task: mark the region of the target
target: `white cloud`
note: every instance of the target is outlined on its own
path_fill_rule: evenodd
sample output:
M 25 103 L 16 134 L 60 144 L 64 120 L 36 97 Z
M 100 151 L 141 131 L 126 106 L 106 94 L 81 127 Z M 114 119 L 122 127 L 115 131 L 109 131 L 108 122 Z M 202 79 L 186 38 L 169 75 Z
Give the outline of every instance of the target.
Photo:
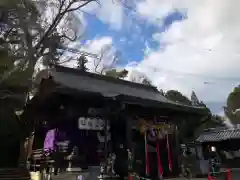
M 76 11 L 67 14 L 70 16 L 65 16 L 61 21 L 57 27 L 59 31 L 61 31 L 65 30 L 66 24 L 67 26 L 71 25 L 70 26 L 75 29 L 73 30 L 78 29 L 80 34 L 85 30 L 87 23 L 87 22 L 83 15 L 84 13 L 85 12 L 89 14 L 94 15 L 98 18 L 105 23 L 110 25 L 111 28 L 118 30 L 122 29 L 123 25 L 123 23 L 126 24 L 127 20 L 126 16 L 124 13 L 124 8 L 121 2 L 110 0 L 99 0 L 98 3 L 94 1 L 90 3 Z M 40 12 L 42 15 L 42 25 L 45 26 L 49 26 L 49 25 L 54 19 L 57 13 L 58 13 L 59 1 L 55 0 L 51 0 L 47 1 L 48 0 L 40 1 L 42 0 L 37 0 L 38 5 Z M 76 1 L 70 8 L 74 8 L 84 3 Z M 69 21 L 68 22 L 69 17 L 70 17 L 73 23 L 67 24 Z M 66 2 L 65 0 L 66 7 L 70 1 L 71 0 L 67 0 Z
M 99 38 L 98 38 L 94 40 L 89 40 L 86 44 L 82 49 L 87 52 L 88 52 L 100 55 L 99 56 L 100 59 L 101 56 L 101 60 L 99 59 L 93 58 L 88 58 L 88 62 L 87 66 L 91 72 L 100 72 L 105 68 L 109 68 L 112 66 L 113 60 L 114 55 L 116 51 L 113 45 L 112 38 L 107 36 Z
M 95 57 L 87 56 L 88 61 L 87 66 L 90 72 L 99 72 L 104 68 L 109 68 L 111 67 L 113 63 L 113 59 L 115 55 L 116 51 L 116 50 L 113 45 L 112 38 L 108 36 L 102 36 L 104 37 L 97 38 L 93 40 L 89 40 L 83 45 L 80 44 L 76 42 L 76 43 L 71 44 L 70 48 L 78 49 L 81 51 L 83 51 L 91 54 Z M 76 67 L 77 63 L 76 61 L 71 61 L 66 63 L 63 65 L 70 67 Z M 65 55 L 67 55 L 72 56 L 69 53 Z M 99 59 L 101 57 L 101 62 Z M 76 56 L 75 54 L 72 55 Z M 97 65 L 97 69 L 96 67 Z
M 147 18 L 150 22 L 155 23 L 158 25 L 162 25 L 162 23 L 161 23 L 164 17 L 170 12 L 176 9 L 179 9 L 184 10 L 185 8 L 185 4 L 188 3 L 187 0 L 144 0 L 146 1 L 141 1 L 138 3 L 137 4 L 137 11 L 142 15 Z
M 117 2 L 119 1 L 107 0 L 99 0 L 99 4 L 97 3 L 92 3 L 84 7 L 83 10 L 91 14 L 93 14 L 97 16 L 100 20 L 110 25 L 111 28 L 120 30 L 123 26 L 123 24 L 126 19 L 125 20 L 124 8 L 121 3 Z
M 182 10 L 187 13 L 187 20 L 175 22 L 166 32 L 153 34 L 153 39 L 165 45 L 156 50 L 151 50 L 146 46 L 144 59 L 136 66 L 127 67 L 129 71 L 134 70 L 131 76 L 144 73 L 147 74 L 154 84 L 164 89 L 177 89 L 187 95 L 194 89 L 199 97 L 206 102 L 214 102 L 213 104 L 217 104 L 216 102 L 224 102 L 229 92 L 234 86 L 238 84 L 237 80 L 228 81 L 226 77 L 240 77 L 240 73 L 239 69 L 240 65 L 240 22 L 238 16 L 238 12 L 240 1 L 234 0 L 145 0 L 136 2 L 137 11 L 150 22 L 158 25 L 162 25 L 162 20 L 171 12 L 175 10 Z M 126 27 L 130 18 L 124 14 L 124 7 L 118 1 L 108 0 L 100 0 L 100 5 L 92 3 L 81 9 L 86 12 L 96 15 L 99 19 L 108 24 L 113 28 L 119 30 Z M 102 37 L 88 42 L 81 48 L 89 52 L 99 53 L 101 48 L 109 45 L 112 47 L 112 39 L 109 37 Z M 104 65 L 109 65 L 112 59 L 109 57 L 114 56 L 115 48 L 110 48 L 104 57 Z M 89 68 L 93 71 L 93 59 L 90 57 Z M 222 111 L 221 106 L 219 106 L 218 112 Z M 83 15 L 79 10 L 79 17 Z M 139 37 L 139 33 L 134 34 Z M 73 66 L 74 62 L 69 64 Z
M 164 18 L 167 14 L 175 9 L 183 9 L 187 11 L 187 19 L 183 21 L 174 23 L 165 33 L 154 35 L 154 38 L 160 42 L 166 44 L 165 49 L 160 49 L 149 53 L 138 66 L 138 67 L 152 79 L 153 83 L 165 89 L 177 89 L 187 95 L 194 89 L 199 97 L 206 102 L 225 102 L 226 98 L 228 94 L 236 84 L 240 82 L 236 80 L 227 80 L 226 77 L 236 77 L 240 79 L 240 23 L 238 13 L 240 1 L 234 0 L 157 0 L 146 0 L 139 3 L 137 7 L 142 16 L 149 19 L 152 23 L 160 23 L 155 20 Z M 200 74 L 198 76 L 193 74 Z M 219 105 L 219 112 L 221 111 Z

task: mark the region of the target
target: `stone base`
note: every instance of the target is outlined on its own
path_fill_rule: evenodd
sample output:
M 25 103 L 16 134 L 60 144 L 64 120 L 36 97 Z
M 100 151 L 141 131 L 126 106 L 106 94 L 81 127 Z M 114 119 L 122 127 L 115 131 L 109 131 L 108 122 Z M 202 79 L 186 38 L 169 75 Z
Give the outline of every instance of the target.
M 0 168 L 0 179 L 18 180 L 29 180 L 30 178 L 30 174 L 26 168 Z
M 37 172 L 30 172 L 31 180 L 41 180 L 41 174 L 38 170 Z
M 87 172 L 85 173 L 69 172 L 64 172 L 66 173 L 61 173 L 58 175 L 54 175 L 52 176 L 52 180 L 79 180 L 77 179 L 82 180 L 94 180 L 90 178 L 90 173 Z
M 67 168 L 66 171 L 69 172 L 81 172 L 83 170 L 80 168 Z

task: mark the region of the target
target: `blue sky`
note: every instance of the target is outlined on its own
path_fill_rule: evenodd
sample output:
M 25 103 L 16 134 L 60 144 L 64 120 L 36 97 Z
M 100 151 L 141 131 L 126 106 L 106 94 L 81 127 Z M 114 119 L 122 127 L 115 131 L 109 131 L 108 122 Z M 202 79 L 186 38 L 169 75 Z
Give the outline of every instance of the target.
M 214 113 L 222 113 L 226 100 L 228 95 L 235 86 L 240 84 L 240 76 L 239 71 L 240 63 L 239 59 L 240 49 L 240 22 L 238 16 L 238 9 L 236 3 L 228 2 L 232 0 L 169 0 L 100 0 L 100 6 L 90 6 L 83 11 L 90 13 L 83 16 L 87 26 L 86 27 L 85 42 L 89 42 L 95 45 L 86 49 L 96 53 L 96 46 L 101 47 L 98 39 L 107 39 L 121 54 L 121 58 L 117 65 L 128 68 L 127 64 L 131 61 L 135 63 L 131 70 L 133 76 L 139 76 L 137 71 L 146 75 L 152 82 L 156 86 L 166 91 L 172 89 L 177 90 L 189 97 L 192 91 L 195 91 L 199 99 L 204 101 L 211 108 Z M 124 5 L 127 1 L 132 8 L 128 9 Z
M 173 11 L 166 16 L 163 21 L 163 25 L 161 26 L 149 23 L 147 20 L 142 20 L 140 24 L 138 20 L 132 18 L 131 25 L 127 30 L 125 29 L 117 30 L 113 29 L 110 25 L 98 19 L 95 15 L 89 14 L 84 14 L 87 24 L 86 32 L 85 37 L 88 40 L 93 40 L 97 38 L 107 36 L 112 37 L 115 48 L 121 52 L 122 59 L 121 57 L 120 65 L 124 65 L 130 61 L 141 61 L 144 57 L 144 51 L 146 48 L 146 46 L 152 50 L 159 48 L 161 45 L 161 43 L 157 42 L 152 38 L 154 34 L 166 31 L 173 22 L 178 21 L 184 20 L 185 15 L 179 11 Z

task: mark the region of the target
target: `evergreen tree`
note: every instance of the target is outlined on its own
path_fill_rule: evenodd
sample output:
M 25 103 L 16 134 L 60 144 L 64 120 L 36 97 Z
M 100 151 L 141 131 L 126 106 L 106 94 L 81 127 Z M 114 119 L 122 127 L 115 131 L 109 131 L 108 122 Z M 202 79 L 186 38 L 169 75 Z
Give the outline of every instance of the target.
M 86 64 L 88 62 L 87 58 L 83 55 L 81 55 L 77 60 L 77 69 L 81 69 L 80 70 L 85 72 L 88 71 L 88 67 L 87 69 Z
M 166 98 L 174 102 L 175 102 L 186 105 L 191 106 L 191 100 L 189 100 L 189 98 L 185 96 L 180 92 L 176 90 L 170 90 L 166 92 L 165 95 Z
M 110 76 L 116 78 L 124 78 L 128 75 L 128 71 L 126 69 L 120 70 L 122 71 L 118 71 L 115 69 L 109 69 L 111 70 L 107 70 L 105 73 L 106 76 Z
M 165 96 L 165 94 L 163 90 L 161 88 L 160 91 L 159 91 L 162 96 Z
M 143 77 L 142 84 L 143 84 L 147 85 L 152 86 L 152 82 L 150 81 L 151 80 L 146 77 Z
M 191 101 L 193 106 L 199 106 L 200 104 L 200 103 L 197 97 L 195 92 L 193 90 L 191 96 Z
M 231 123 L 235 125 L 240 123 L 240 87 L 238 86 L 236 87 L 235 87 L 233 91 L 228 95 L 227 101 L 227 105 L 224 109 L 225 114 L 229 119 L 231 122 Z

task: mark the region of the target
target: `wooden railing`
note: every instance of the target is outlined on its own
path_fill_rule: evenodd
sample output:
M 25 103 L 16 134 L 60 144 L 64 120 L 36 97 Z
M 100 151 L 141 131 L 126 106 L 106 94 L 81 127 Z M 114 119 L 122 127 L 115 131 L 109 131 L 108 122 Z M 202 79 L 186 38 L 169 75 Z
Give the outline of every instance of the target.
M 31 167 L 30 168 L 34 170 L 32 171 L 35 171 L 41 169 L 41 166 L 44 161 L 45 161 L 45 157 L 44 150 L 42 149 L 37 149 L 32 151 L 32 155 L 30 160 L 31 164 Z

